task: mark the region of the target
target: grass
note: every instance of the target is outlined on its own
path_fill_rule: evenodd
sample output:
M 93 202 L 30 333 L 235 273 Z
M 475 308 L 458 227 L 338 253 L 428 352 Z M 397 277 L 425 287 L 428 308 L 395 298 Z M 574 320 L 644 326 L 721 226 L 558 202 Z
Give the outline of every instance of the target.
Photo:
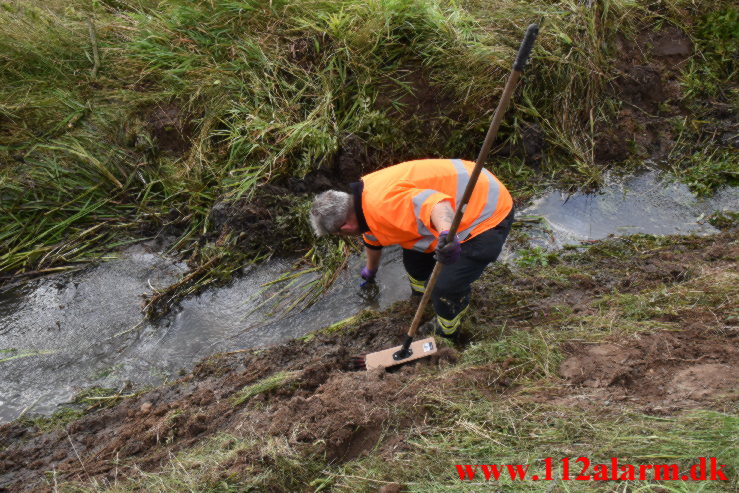
M 693 193 L 699 196 L 710 196 L 721 186 L 730 186 L 734 187 L 739 185 L 739 173 L 736 166 L 736 151 L 711 149 L 697 152 L 688 158 L 692 164 L 682 176 L 682 181 L 686 183 Z
M 56 411 L 49 416 L 42 416 L 22 417 L 16 421 L 24 426 L 32 427 L 42 432 L 48 432 L 65 428 L 70 423 L 84 415 L 83 410 L 66 407 Z
M 2 279 L 75 269 L 122 245 L 165 232 L 176 236 L 171 248 L 192 266 L 186 277 L 150 297 L 147 314 L 157 317 L 184 296 L 231 277 L 243 264 L 287 252 L 303 255 L 296 273 L 287 275 L 272 302 L 284 309 L 305 305 L 330 284 L 354 246 L 333 239 L 314 240 L 306 220 L 310 196 L 275 195 L 265 185 L 284 187 L 323 172 L 335 178 L 341 156 L 359 147 L 362 173 L 408 158 L 476 155 L 525 25 L 539 20 L 542 29 L 530 66 L 504 124 L 490 166 L 521 200 L 552 184 L 573 188 L 598 184 L 606 166 L 595 159 L 596 140 L 626 106 L 613 88 L 619 56 L 617 33 L 634 42 L 641 34 L 675 26 L 687 32 L 696 48 L 679 78 L 689 116 L 673 118 L 676 140 L 667 166 L 701 196 L 736 181 L 734 151 L 722 142 L 716 109 L 736 112 L 736 8 L 726 0 L 704 4 L 679 0 L 613 0 L 605 2 L 502 0 L 498 2 L 425 0 L 270 1 L 50 0 L 0 3 L 0 274 Z M 479 491 L 455 477 L 454 463 L 529 463 L 538 468 L 543 457 L 586 456 L 601 462 L 615 455 L 639 462 L 674 461 L 686 467 L 698 456 L 719 455 L 737 471 L 736 415 L 703 409 L 661 418 L 633 411 L 578 410 L 537 403 L 526 397 L 549 387 L 564 356 L 560 345 L 567 341 L 593 342 L 674 325 L 663 317 L 691 307 L 728 307 L 736 295 L 736 276 L 689 276 L 667 285 L 602 295 L 584 313 L 561 301 L 534 315 L 531 303 L 577 285 L 582 270 L 593 280 L 614 273 L 664 247 L 690 248 L 691 243 L 639 236 L 591 246 L 589 255 L 524 251 L 518 272 L 497 267 L 488 304 L 496 308 L 470 318 L 466 327 L 476 339 L 458 364 L 425 378 L 444 379 L 510 362 L 507 378 L 522 391 L 515 397 L 491 399 L 487 387 L 428 391 L 422 397 L 432 417 L 410 427 L 402 438 L 407 446 L 388 459 L 379 452 L 341 465 L 298 453 L 284 436 L 261 441 L 249 436 L 220 435 L 170 457 L 164 468 L 152 473 L 120 466 L 130 477 L 85 485 L 64 483 L 59 491 L 374 491 L 385 482 L 403 481 L 411 491 Z M 266 204 L 273 219 L 267 246 L 254 241 L 253 232 L 215 227 L 212 211 L 220 204 Z M 253 397 L 289 385 L 293 374 L 280 372 L 237 392 L 232 403 L 246 408 Z M 539 129 L 546 146 L 539 164 L 525 163 L 519 150 L 531 125 Z M 722 491 L 723 484 L 684 485 L 637 482 L 627 485 L 637 491 Z M 73 409 L 34 424 L 41 429 L 59 429 L 79 415 Z M 107 391 L 85 397 L 86 406 L 116 403 L 123 394 Z M 559 491 L 591 491 L 593 484 L 558 483 Z M 281 297 L 302 283 L 307 289 L 298 299 Z M 531 482 L 502 486 L 540 492 Z M 632 157 L 642 153 L 634 140 Z M 5 351 L 0 359 L 21 356 Z
M 708 221 L 711 225 L 717 228 L 722 230 L 731 228 L 736 226 L 739 221 L 739 212 L 725 211 L 717 211 L 708 217 Z
M 90 387 L 76 394 L 69 404 L 59 408 L 49 416 L 31 414 L 27 415 L 23 412 L 16 422 L 24 426 L 35 428 L 38 432 L 49 432 L 64 429 L 67 425 L 83 416 L 94 409 L 113 406 L 122 399 L 132 397 L 146 390 L 141 388 L 137 393 L 125 394 L 120 390 L 110 388 Z
M 524 267 L 547 266 L 550 262 L 555 261 L 557 257 L 556 253 L 546 251 L 546 250 L 540 247 L 534 247 L 529 249 L 523 249 L 517 250 L 517 257 L 515 261 L 518 265 Z
M 398 456 L 391 466 L 376 454 L 341 466 L 325 468 L 319 459 L 300 456 L 279 438 L 258 444 L 248 437 L 225 434 L 208 439 L 198 446 L 171 459 L 159 472 L 122 469 L 135 480 L 106 481 L 90 487 L 65 483 L 59 491 L 72 492 L 95 491 L 121 492 L 145 490 L 162 492 L 195 491 L 222 492 L 249 491 L 291 491 L 295 488 L 306 488 L 310 491 L 376 492 L 381 485 L 394 482 L 404 484 L 407 492 L 478 491 L 482 488 L 503 488 L 513 491 L 541 491 L 542 483 L 504 479 L 487 483 L 479 477 L 474 481 L 460 481 L 454 464 L 530 464 L 528 476 L 538 473 L 543 479 L 543 459 L 553 458 L 553 471 L 561 478 L 561 458 L 570 456 L 572 479 L 583 467 L 575 460 L 581 456 L 592 459 L 591 472 L 596 463 L 610 464 L 610 457 L 619 457 L 620 464 L 679 464 L 681 475 L 700 457 L 721 456 L 721 462 L 736 468 L 737 461 L 735 432 L 739 423 L 736 417 L 713 411 L 694 411 L 672 419 L 628 412 L 610 421 L 596 415 L 549 406 L 535 405 L 520 402 L 450 401 L 446 396 L 433 403 L 439 420 L 410 430 L 407 439 L 409 451 Z M 674 491 L 725 491 L 728 485 L 712 482 L 682 484 L 678 481 L 636 481 L 618 482 L 618 489 L 625 487 L 643 492 Z M 571 481 L 556 481 L 559 491 L 602 491 L 615 483 Z M 221 469 L 250 456 L 250 461 L 233 470 Z M 256 445 L 260 452 L 253 457 Z
M 372 457 L 349 465 L 336 473 L 334 491 L 373 491 L 374 481 L 386 481 L 390 478 L 406 485 L 409 492 L 478 491 L 482 488 L 503 488 L 513 491 L 541 491 L 542 484 L 532 481 L 513 481 L 504 474 L 499 481 L 485 482 L 483 477 L 476 477 L 474 481 L 461 481 L 454 464 L 529 464 L 529 477 L 534 474 L 544 477 L 544 458 L 551 457 L 554 462 L 554 472 L 561 478 L 561 458 L 570 457 L 573 465 L 576 457 L 588 457 L 592 462 L 589 474 L 596 463 L 610 464 L 610 457 L 619 457 L 622 464 L 678 464 L 682 473 L 700 457 L 720 455 L 722 462 L 736 468 L 737 461 L 734 434 L 739 423 L 735 416 L 709 411 L 688 412 L 678 417 L 664 418 L 629 412 L 610 417 L 548 405 L 534 404 L 512 399 L 508 402 L 477 400 L 450 400 L 448 396 L 438 396 L 435 410 L 440 420 L 412 430 L 408 439 L 412 452 L 399 455 L 393 472 L 379 457 Z M 604 484 L 594 481 L 560 481 L 556 483 L 561 491 L 614 491 L 625 487 L 639 491 L 663 491 L 662 486 L 682 486 L 682 491 L 694 491 L 695 483 L 689 489 L 677 482 L 637 481 Z M 725 491 L 726 484 L 703 483 L 704 491 Z M 576 464 L 576 472 L 571 467 L 571 478 L 582 469 L 582 464 Z
M 727 6 L 704 13 L 699 19 L 696 28 L 696 38 L 699 56 L 694 57 L 683 81 L 688 96 L 720 97 L 725 100 L 736 102 L 737 96 L 737 89 L 735 84 L 727 83 L 736 77 L 737 64 L 734 54 L 739 47 L 739 10 L 734 6 Z
M 66 483 L 61 485 L 60 491 L 69 493 L 76 492 L 107 491 L 113 493 L 133 491 L 140 487 L 150 491 L 179 493 L 185 491 L 231 492 L 262 491 L 266 488 L 275 491 L 293 491 L 305 487 L 315 475 L 320 474 L 321 462 L 309 460 L 298 454 L 283 439 L 278 438 L 259 444 L 260 451 L 253 457 L 254 465 L 241 465 L 245 457 L 252 456 L 257 442 L 248 437 L 226 434 L 221 434 L 204 441 L 198 447 L 172 457 L 160 472 L 146 472 L 137 468 L 131 469 L 122 463 L 120 479 L 94 481 L 90 486 Z M 214 473 L 219 467 L 233 463 L 233 469 Z M 250 477 L 246 482 L 236 479 L 247 470 Z M 125 479 L 123 474 L 135 476 L 137 480 L 132 482 Z
M 731 252 L 718 249 L 722 261 L 708 253 L 718 238 L 636 236 L 596 243 L 584 251 L 565 251 L 547 265 L 497 266 L 481 278 L 481 290 L 473 295 L 474 308 L 464 327 L 475 339 L 455 363 L 419 369 L 405 385 L 421 385 L 407 407 L 395 407 L 378 444 L 364 455 L 344 463 L 331 462 L 309 448 L 298 450 L 289 436 L 255 435 L 241 431 L 213 436 L 171 456 L 161 469 L 146 472 L 122 462 L 118 480 L 97 480 L 96 484 L 64 483 L 59 491 L 321 491 L 374 492 L 387 483 L 400 483 L 407 492 L 477 491 L 502 488 L 508 491 L 539 491 L 550 486 L 556 491 L 722 492 L 737 488 L 739 420 L 729 400 L 704 408 L 661 412 L 656 408 L 589 395 L 597 389 L 569 387 L 558 374 L 568 344 L 606 343 L 627 345 L 634 335 L 663 329 L 679 331 L 690 317 L 680 318 L 682 313 L 694 313 L 708 325 L 703 330 L 729 332 L 736 321 L 737 273 L 729 265 Z M 587 456 L 593 467 L 617 457 L 620 464 L 676 464 L 683 475 L 701 457 L 718 457 L 730 481 L 689 482 L 637 479 L 613 482 L 573 480 L 583 466 L 575 460 Z M 545 458 L 553 458 L 556 482 L 513 481 L 505 476 L 498 482 L 460 480 L 455 464 L 529 464 L 529 475 L 543 476 Z M 290 402 L 269 398 L 257 404 L 248 403 L 253 397 L 287 387 L 297 373 L 278 372 L 239 391 L 230 398 L 245 414 L 255 409 L 266 413 Z M 582 302 L 586 309 L 574 310 L 572 303 L 553 303 L 563 290 L 576 290 L 582 281 L 603 288 Z M 349 330 L 384 314 L 367 312 L 323 331 Z M 666 266 L 644 278 L 637 277 L 645 262 L 666 261 Z M 569 456 L 571 481 L 561 480 L 561 460 Z M 676 262 L 688 264 L 680 275 L 656 276 L 669 273 Z M 551 395 L 580 399 L 582 406 L 565 399 L 545 398 Z M 725 247 L 734 241 L 723 237 Z
M 235 407 L 243 404 L 258 395 L 272 391 L 285 385 L 295 378 L 294 372 L 286 372 L 278 372 L 254 384 L 247 386 L 232 396 L 232 400 Z
M 702 50 L 692 60 L 685 84 L 692 98 L 728 97 L 730 91 L 701 90 L 693 82 L 710 80 L 717 87 L 732 77 L 731 58 L 736 12 L 726 1 L 706 12 L 688 2 L 672 0 L 659 5 L 646 1 L 617 0 L 590 9 L 580 2 L 502 1 L 494 9 L 480 2 L 372 0 L 273 2 L 218 0 L 204 3 L 118 0 L 54 2 L 2 2 L 0 10 L 0 272 L 7 277 L 72 269 L 126 243 L 167 231 L 178 237 L 171 247 L 193 266 L 189 276 L 151 298 L 147 314 L 156 317 L 181 298 L 229 277 L 246 263 L 288 251 L 306 254 L 305 263 L 324 272 L 341 267 L 348 251 L 336 243 L 316 244 L 306 221 L 307 200 L 284 199 L 272 232 L 278 240 L 259 249 L 236 231 L 215 229 L 210 214 L 215 204 L 237 200 L 259 203 L 263 186 L 303 178 L 321 170 L 334 172 L 337 157 L 352 141 L 368 155 L 361 163 L 364 172 L 408 158 L 423 156 L 475 156 L 525 25 L 539 20 L 543 27 L 529 70 L 501 133 L 498 150 L 522 146 L 523 130 L 535 122 L 546 140 L 545 165 L 539 170 L 525 166 L 517 155 L 498 157 L 491 166 L 521 199 L 552 182 L 580 185 L 599 182 L 602 168 L 592 157 L 598 127 L 609 123 L 621 105 L 609 89 L 617 50 L 611 42 L 617 31 L 634 38 L 638 32 L 675 25 L 688 30 Z M 727 152 L 710 150 L 680 165 L 697 191 L 708 193 L 722 183 L 735 181 Z M 332 272 L 310 287 L 330 285 Z M 691 133 L 680 142 L 689 147 L 696 137 Z

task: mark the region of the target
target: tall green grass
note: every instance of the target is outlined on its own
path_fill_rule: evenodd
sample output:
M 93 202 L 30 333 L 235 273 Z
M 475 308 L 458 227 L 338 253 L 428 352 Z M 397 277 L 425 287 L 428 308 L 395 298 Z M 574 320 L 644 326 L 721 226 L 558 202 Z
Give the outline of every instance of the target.
M 234 271 L 239 264 L 269 252 L 247 251 L 234 234 L 203 246 L 212 229 L 207 216 L 215 201 L 254 198 L 262 185 L 329 169 L 348 137 L 371 150 L 363 172 L 408 158 L 443 156 L 475 156 L 526 24 L 536 20 L 543 26 L 532 64 L 501 134 L 501 147 L 518 145 L 525 121 L 539 124 L 547 142 L 546 165 L 536 173 L 524 167 L 518 158 L 499 159 L 491 165 L 519 196 L 551 181 L 580 184 L 599 181 L 601 169 L 593 160 L 595 129 L 613 116 L 620 103 L 607 95 L 617 52 L 613 41 L 617 32 L 631 38 L 640 31 L 674 24 L 690 30 L 690 20 L 702 11 L 686 1 L 611 0 L 591 7 L 574 0 L 554 2 L 513 0 L 452 2 L 440 0 L 298 1 L 219 0 L 192 2 L 181 0 L 0 2 L 0 271 L 8 275 L 65 268 L 96 257 L 119 242 L 144 237 L 170 227 L 179 237 L 174 246 L 199 271 L 191 283 L 207 284 Z M 303 206 L 295 206 L 293 223 L 275 225 L 282 230 L 300 230 L 307 252 L 311 242 Z M 165 131 L 182 133 L 174 147 L 163 140 Z M 174 130 L 159 128 L 166 112 L 172 112 Z

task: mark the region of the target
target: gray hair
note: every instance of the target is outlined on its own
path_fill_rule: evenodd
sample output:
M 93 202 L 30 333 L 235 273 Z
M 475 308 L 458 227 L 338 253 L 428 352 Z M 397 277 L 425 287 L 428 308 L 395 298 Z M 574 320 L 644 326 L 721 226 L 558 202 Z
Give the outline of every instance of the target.
M 352 199 L 350 195 L 344 192 L 333 190 L 328 190 L 318 195 L 314 200 L 310 215 L 311 224 L 316 235 L 321 236 L 325 234 L 333 234 L 338 233 L 341 227 L 349 216 L 352 203 Z

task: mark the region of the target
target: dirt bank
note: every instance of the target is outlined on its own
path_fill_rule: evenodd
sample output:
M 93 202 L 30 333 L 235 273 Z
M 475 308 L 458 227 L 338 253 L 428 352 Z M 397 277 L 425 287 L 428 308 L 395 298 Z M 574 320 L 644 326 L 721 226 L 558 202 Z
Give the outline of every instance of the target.
M 467 346 L 445 349 L 441 357 L 392 372 L 351 372 L 351 356 L 397 345 L 415 308 L 406 301 L 381 314 L 367 313 L 345 328 L 261 351 L 234 352 L 208 358 L 181 380 L 94 411 L 53 431 L 41 431 L 39 422 L 28 420 L 0 426 L 0 491 L 52 491 L 54 484 L 74 481 L 101 486 L 166 467 L 173 455 L 203 444 L 205 440 L 226 433 L 249 438 L 251 446 L 239 448 L 210 472 L 214 479 L 233 481 L 287 467 L 274 457 L 292 457 L 333 467 L 372 453 L 381 456 L 412 450 L 401 438 L 412 427 L 437 419 L 437 399 L 474 391 L 494 402 L 503 394 L 556 405 L 600 407 L 615 413 L 629 408 L 668 416 L 688 408 L 722 409 L 732 400 L 739 364 L 734 316 L 737 307 L 736 288 L 713 293 L 711 286 L 736 286 L 737 232 L 727 232 L 715 237 L 660 240 L 647 237 L 599 242 L 587 252 L 562 254 L 554 267 L 512 270 L 500 265 L 476 284 L 473 311 L 466 329 Z M 480 343 L 497 343 L 542 329 L 554 336 L 564 334 L 554 350 L 561 353 L 558 370 L 550 374 L 528 361 L 526 353 L 505 350 L 503 356 L 475 363 Z M 265 489 L 273 491 L 295 491 L 318 471 L 305 470 Z M 567 335 L 574 321 L 589 322 L 588 332 L 603 330 L 603 336 L 589 341 Z M 543 394 L 525 389 L 532 378 L 549 389 Z M 617 328 L 603 329 L 604 319 L 616 320 L 615 309 L 621 318 Z

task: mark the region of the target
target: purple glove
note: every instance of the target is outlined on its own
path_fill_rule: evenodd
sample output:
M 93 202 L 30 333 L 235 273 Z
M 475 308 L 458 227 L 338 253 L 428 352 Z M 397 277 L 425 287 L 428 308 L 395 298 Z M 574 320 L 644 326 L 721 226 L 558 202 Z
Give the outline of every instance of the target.
M 435 257 L 438 262 L 446 265 L 455 263 L 461 255 L 461 246 L 459 238 L 456 234 L 450 242 L 447 242 L 448 231 L 442 231 L 440 234 L 436 250 L 435 251 Z
M 378 269 L 371 269 L 364 267 L 361 271 L 361 278 L 364 280 L 360 283 L 360 287 L 363 287 L 370 283 L 374 282 Z

